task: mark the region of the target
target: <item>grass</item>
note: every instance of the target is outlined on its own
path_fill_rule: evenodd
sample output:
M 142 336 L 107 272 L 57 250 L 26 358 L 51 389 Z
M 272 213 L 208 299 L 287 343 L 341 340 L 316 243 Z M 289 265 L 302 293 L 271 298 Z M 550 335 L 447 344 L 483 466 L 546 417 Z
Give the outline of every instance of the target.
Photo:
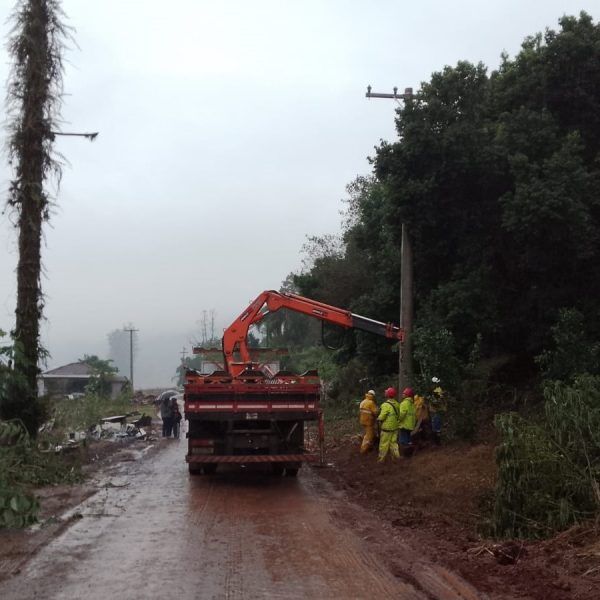
M 50 406 L 50 413 L 55 420 L 54 430 L 69 432 L 69 431 L 86 430 L 98 423 L 103 417 L 127 414 L 138 408 L 129 398 L 123 395 L 115 399 L 111 399 L 93 395 L 88 395 L 83 398 L 74 400 L 62 399 L 53 401 Z M 152 414 L 152 407 L 144 406 L 141 411 L 147 414 Z

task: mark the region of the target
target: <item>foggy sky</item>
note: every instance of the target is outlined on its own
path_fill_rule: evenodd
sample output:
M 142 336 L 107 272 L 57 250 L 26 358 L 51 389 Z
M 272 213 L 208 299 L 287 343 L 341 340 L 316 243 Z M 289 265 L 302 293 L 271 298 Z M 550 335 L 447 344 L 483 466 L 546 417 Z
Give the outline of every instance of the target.
M 597 1 L 545 0 L 365 1 L 351 0 L 256 1 L 240 0 L 63 0 L 77 42 L 68 53 L 65 72 L 64 131 L 100 131 L 94 144 L 79 138 L 59 138 L 55 148 L 68 159 L 53 218 L 45 231 L 43 287 L 47 298 L 42 340 L 52 355 L 47 367 L 55 367 L 92 353 L 107 355 L 106 333 L 131 321 L 140 329 L 136 386 L 169 385 L 182 348 L 198 331 L 202 310 L 216 309 L 219 332 L 261 291 L 278 287 L 289 272 L 301 268 L 301 247 L 307 236 L 338 232 L 346 184 L 370 170 L 366 159 L 380 139 L 395 140 L 393 101 L 364 99 L 365 87 L 390 93 L 393 86 L 418 88 L 435 71 L 464 59 L 497 68 L 503 49 L 513 57 L 525 36 L 557 26 L 558 17 L 585 10 L 598 19 Z M 16 235 L 8 212 L 0 218 L 0 330 L 12 328 L 15 302 Z M 13 1 L 0 0 L 1 33 L 5 41 Z M 10 175 L 4 154 L 0 166 L 1 203 L 5 203 Z M 9 58 L 4 46 L 0 63 L 0 82 L 7 81 Z

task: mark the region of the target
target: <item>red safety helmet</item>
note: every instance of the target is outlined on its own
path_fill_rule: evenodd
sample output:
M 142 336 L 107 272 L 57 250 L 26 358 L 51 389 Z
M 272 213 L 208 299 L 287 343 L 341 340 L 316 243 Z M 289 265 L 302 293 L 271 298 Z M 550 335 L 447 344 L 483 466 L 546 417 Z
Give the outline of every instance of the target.
M 412 388 L 408 387 L 403 390 L 403 396 L 404 398 L 408 397 L 412 397 L 414 396 L 414 392 Z
M 396 391 L 394 387 L 390 387 L 385 390 L 385 397 L 388 398 L 395 398 L 396 396 Z

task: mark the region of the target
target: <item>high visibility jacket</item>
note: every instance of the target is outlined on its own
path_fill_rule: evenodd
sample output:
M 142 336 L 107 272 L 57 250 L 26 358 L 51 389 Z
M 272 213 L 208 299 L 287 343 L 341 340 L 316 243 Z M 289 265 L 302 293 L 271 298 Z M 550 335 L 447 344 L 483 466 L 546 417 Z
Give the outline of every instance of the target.
M 411 431 L 415 428 L 416 424 L 416 415 L 415 406 L 412 398 L 408 397 L 404 398 L 400 404 L 399 417 L 399 428 L 411 430 Z
M 359 411 L 359 420 L 360 424 L 366 426 L 374 424 L 378 413 L 378 408 L 376 403 L 371 395 L 367 394 L 360 404 Z
M 416 416 L 417 420 L 426 421 L 429 417 L 428 405 L 424 396 L 414 395 L 414 404 Z
M 378 418 L 378 420 L 381 424 L 382 431 L 397 431 L 399 427 L 400 405 L 396 399 L 392 398 L 393 399 L 387 399 L 382 403 L 380 412 Z

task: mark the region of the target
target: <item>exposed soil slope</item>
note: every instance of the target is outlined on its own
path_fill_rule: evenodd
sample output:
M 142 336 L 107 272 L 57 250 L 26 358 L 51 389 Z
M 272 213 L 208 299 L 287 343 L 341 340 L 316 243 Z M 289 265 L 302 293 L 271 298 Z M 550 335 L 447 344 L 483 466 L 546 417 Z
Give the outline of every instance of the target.
M 348 493 L 349 497 L 391 523 L 399 539 L 435 561 L 459 573 L 481 591 L 507 598 L 531 598 L 549 600 L 598 599 L 600 586 L 600 537 L 591 525 L 580 526 L 544 542 L 505 541 L 500 543 L 479 534 L 492 506 L 495 472 L 493 444 L 455 444 L 437 449 L 428 447 L 418 452 L 410 459 L 403 459 L 397 464 L 377 465 L 375 453 L 361 457 L 358 452 L 359 436 L 343 432 L 356 428 L 350 424 L 334 427 L 328 450 L 328 459 L 334 467 L 320 471 L 324 477 Z

